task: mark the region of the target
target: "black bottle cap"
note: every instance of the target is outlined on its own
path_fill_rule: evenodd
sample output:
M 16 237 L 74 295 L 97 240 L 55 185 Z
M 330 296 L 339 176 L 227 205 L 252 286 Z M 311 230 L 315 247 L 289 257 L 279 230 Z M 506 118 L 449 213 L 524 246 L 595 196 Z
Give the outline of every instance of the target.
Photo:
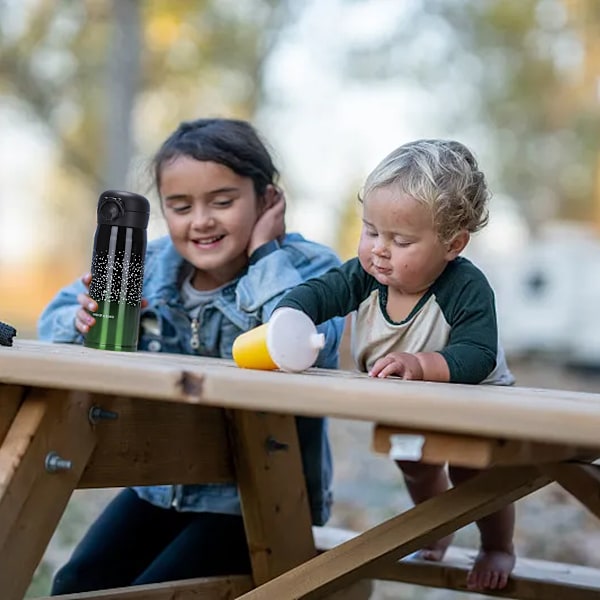
M 97 218 L 98 224 L 108 225 L 112 225 L 145 229 L 148 225 L 150 210 L 150 203 L 146 198 L 138 194 L 125 191 L 107 190 L 100 195 L 97 208 Z

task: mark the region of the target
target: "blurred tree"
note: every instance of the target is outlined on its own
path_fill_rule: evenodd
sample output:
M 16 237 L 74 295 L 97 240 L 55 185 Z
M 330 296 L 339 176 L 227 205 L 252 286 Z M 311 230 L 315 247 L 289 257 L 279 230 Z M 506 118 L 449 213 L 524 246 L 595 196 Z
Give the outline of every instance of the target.
M 357 255 L 357 247 L 362 227 L 362 206 L 357 194 L 351 193 L 338 209 L 337 228 L 337 233 L 335 246 L 342 260 L 347 260 Z M 352 186 L 348 188 L 359 190 L 361 189 L 361 184 L 357 182 Z
M 374 44 L 348 53 L 348 72 L 353 77 L 360 76 L 368 80 L 411 78 L 421 82 L 430 93 L 438 110 L 438 126 L 449 135 L 467 141 L 476 140 L 475 147 L 481 157 L 483 147 L 496 167 L 494 190 L 508 194 L 519 201 L 532 227 L 550 217 L 590 219 L 593 213 L 594 176 L 598 158 L 598 136 L 600 132 L 600 104 L 598 96 L 598 71 L 586 74 L 586 65 L 590 65 L 591 40 L 595 40 L 594 63 L 597 67 L 600 33 L 600 3 L 594 0 L 473 0 L 454 2 L 447 0 L 421 0 L 410 5 L 399 22 Z
M 140 2 L 136 0 L 112 0 L 113 18 L 112 34 L 108 44 L 107 61 L 107 71 L 105 111 L 101 116 L 105 124 L 106 138 L 106 149 L 104 179 L 103 188 L 123 189 L 126 187 L 129 164 L 133 152 L 132 127 L 132 117 L 140 76 L 140 61 L 142 52 L 140 8 Z
M 91 229 L 94 217 L 93 207 L 100 189 L 123 187 L 137 148 L 155 148 L 180 120 L 200 116 L 232 115 L 251 118 L 263 96 L 263 67 L 286 24 L 292 24 L 302 8 L 291 0 L 250 0 L 240 3 L 229 0 L 83 0 L 79 2 L 42 0 L 19 3 L 12 0 L 0 0 L 0 98 L 24 115 L 24 121 L 41 125 L 55 142 L 60 164 L 70 177 L 59 176 L 48 188 L 47 214 L 58 220 L 52 227 L 65 232 L 65 236 L 74 235 L 73 221 Z M 90 198 L 83 211 L 81 196 Z

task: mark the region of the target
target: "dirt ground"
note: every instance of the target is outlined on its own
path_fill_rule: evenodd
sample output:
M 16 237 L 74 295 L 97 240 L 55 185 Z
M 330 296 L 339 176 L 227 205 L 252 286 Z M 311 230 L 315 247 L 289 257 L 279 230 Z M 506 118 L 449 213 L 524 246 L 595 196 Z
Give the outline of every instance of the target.
M 335 460 L 335 504 L 330 525 L 362 530 L 395 515 L 411 506 L 399 472 L 393 463 L 385 457 L 370 452 L 371 423 L 335 419 L 329 424 Z M 552 485 L 517 503 L 516 547 L 518 555 L 600 567 L 600 529 L 595 518 L 557 486 Z M 49 547 L 28 596 L 48 594 L 51 574 L 67 557 L 87 526 L 113 494 L 114 490 L 76 491 Z M 512 359 L 510 365 L 517 378 L 517 385 L 587 391 L 600 391 L 600 376 L 574 372 L 547 361 L 519 360 Z M 464 600 L 483 596 L 397 584 L 377 582 L 371 600 L 413 599 L 418 600 Z M 457 533 L 456 543 L 462 546 L 477 547 L 477 529 L 472 524 Z

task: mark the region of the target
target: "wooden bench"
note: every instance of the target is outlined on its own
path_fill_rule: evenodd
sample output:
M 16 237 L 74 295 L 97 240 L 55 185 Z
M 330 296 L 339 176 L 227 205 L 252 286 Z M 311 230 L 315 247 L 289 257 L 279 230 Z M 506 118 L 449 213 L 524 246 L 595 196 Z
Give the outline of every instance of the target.
M 548 561 L 519 558 L 507 589 L 489 594 L 497 597 L 516 598 L 522 600 L 538 600 L 542 598 L 573 600 L 597 600 L 600 596 L 600 570 L 587 567 Z M 172 600 L 234 598 L 252 589 L 252 579 L 248 576 L 230 576 L 187 580 L 151 586 L 137 586 L 133 588 L 114 589 L 104 593 L 95 592 L 62 596 L 63 600 L 100 600 L 104 597 L 113 600 Z M 440 564 L 408 557 L 391 565 L 378 567 L 372 571 L 372 579 L 461 591 L 468 591 L 465 585 L 466 577 L 475 556 L 475 550 L 451 546 L 448 550 L 445 558 Z M 361 533 L 334 527 L 313 527 L 316 548 L 322 554 L 360 535 Z M 362 580 L 359 584 L 330 596 L 331 600 L 368 600 L 372 591 L 372 580 Z M 51 600 L 47 597 L 38 600 Z
M 489 595 L 524 600 L 557 599 L 574 600 L 597 600 L 600 596 L 600 569 L 542 560 L 536 560 L 518 557 L 517 562 L 506 589 L 489 593 Z M 439 563 L 408 557 L 392 564 L 378 566 L 373 569 L 370 575 L 376 580 L 388 581 L 467 592 L 466 578 L 476 554 L 476 550 L 450 546 L 443 561 Z M 357 537 L 359 533 L 344 529 L 331 527 L 314 528 L 315 541 L 319 552 L 325 552 Z

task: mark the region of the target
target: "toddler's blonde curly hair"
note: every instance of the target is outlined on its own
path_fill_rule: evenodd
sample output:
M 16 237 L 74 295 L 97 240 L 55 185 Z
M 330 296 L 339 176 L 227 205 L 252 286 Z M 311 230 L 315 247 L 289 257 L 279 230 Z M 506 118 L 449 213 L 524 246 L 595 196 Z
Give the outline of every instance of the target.
M 476 232 L 486 225 L 489 217 L 487 206 L 490 196 L 484 174 L 479 170 L 477 162 L 470 150 L 461 143 L 453 140 L 431 139 L 422 139 L 402 145 L 383 159 L 368 176 L 360 195 L 361 202 L 375 189 L 394 185 L 400 191 L 431 208 L 434 226 L 441 241 L 447 244 L 460 231 Z

